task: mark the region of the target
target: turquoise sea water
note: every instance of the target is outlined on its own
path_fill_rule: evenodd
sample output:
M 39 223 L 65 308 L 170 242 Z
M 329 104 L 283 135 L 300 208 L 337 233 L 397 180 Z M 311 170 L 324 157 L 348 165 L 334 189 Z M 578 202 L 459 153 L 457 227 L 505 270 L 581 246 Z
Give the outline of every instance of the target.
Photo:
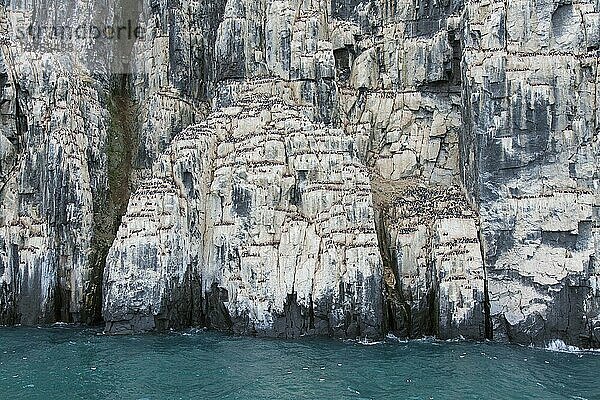
M 392 339 L 376 344 L 318 339 L 287 341 L 241 337 L 204 331 L 158 335 L 118 337 L 103 336 L 94 330 L 63 326 L 45 328 L 0 328 L 0 399 L 295 399 L 600 399 L 600 353 L 562 352 L 486 343 L 419 341 L 404 343 Z

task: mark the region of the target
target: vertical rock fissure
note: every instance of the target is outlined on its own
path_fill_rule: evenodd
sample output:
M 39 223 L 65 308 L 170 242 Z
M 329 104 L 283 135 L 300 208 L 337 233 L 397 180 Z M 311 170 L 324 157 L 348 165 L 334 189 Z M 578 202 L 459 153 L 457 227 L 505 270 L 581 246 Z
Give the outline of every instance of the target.
M 126 211 L 131 191 L 131 178 L 137 131 L 135 126 L 136 106 L 130 94 L 130 74 L 117 74 L 111 79 L 110 88 L 110 93 L 107 99 L 110 121 L 106 146 L 107 154 L 108 193 L 100 196 L 94 206 L 94 226 L 90 261 L 91 275 L 85 295 L 85 302 L 82 312 L 82 322 L 90 324 L 97 324 L 102 322 L 101 310 L 102 304 L 102 285 L 105 265 L 108 252 L 115 238 L 123 216 Z
M 384 334 L 390 332 L 395 332 L 401 329 L 406 331 L 407 336 L 411 336 L 410 315 L 410 309 L 406 304 L 399 286 L 399 278 L 397 268 L 396 256 L 391 247 L 391 239 L 385 225 L 385 210 L 376 210 L 376 216 L 375 221 L 378 243 L 383 265 L 384 276 L 382 293 L 384 306 L 382 308 L 383 313 L 382 317 Z M 398 312 L 403 312 L 405 316 L 403 324 L 396 320 L 396 316 Z M 395 306 L 399 305 L 402 310 L 395 310 Z
M 129 36 L 128 40 L 118 40 L 113 50 L 114 59 L 112 72 L 108 79 L 109 88 L 106 103 L 109 114 L 106 148 L 107 193 L 100 193 L 94 199 L 94 224 L 92 236 L 92 251 L 90 257 L 90 278 L 84 294 L 84 305 L 81 312 L 81 320 L 89 325 L 102 323 L 103 282 L 105 265 L 109 250 L 116 237 L 122 218 L 125 214 L 131 193 L 133 162 L 133 157 L 137 152 L 138 134 L 137 119 L 138 109 L 133 97 L 131 88 L 133 76 L 130 72 L 129 59 L 132 53 L 135 38 Z M 121 0 L 114 20 L 137 26 L 139 18 L 138 6 L 135 1 Z
M 488 340 L 493 340 L 493 329 L 491 317 L 491 309 L 490 302 L 488 276 L 487 271 L 484 237 L 480 227 L 478 231 L 480 250 L 483 263 L 482 265 L 483 269 L 484 277 L 484 302 L 483 306 L 484 314 L 484 322 L 485 338 Z

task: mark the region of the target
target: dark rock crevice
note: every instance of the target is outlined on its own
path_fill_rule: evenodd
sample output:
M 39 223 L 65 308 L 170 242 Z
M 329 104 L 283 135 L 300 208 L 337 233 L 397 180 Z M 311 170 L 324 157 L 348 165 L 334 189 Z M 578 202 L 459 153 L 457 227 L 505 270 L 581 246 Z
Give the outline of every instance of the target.
M 80 318 L 82 322 L 89 324 L 97 324 L 102 322 L 102 287 L 104 268 L 108 252 L 114 240 L 127 206 L 132 190 L 133 157 L 136 153 L 137 139 L 137 128 L 136 123 L 137 107 L 130 93 L 130 82 L 131 76 L 127 74 L 119 74 L 114 76 L 110 84 L 110 93 L 106 100 L 110 116 L 110 126 L 108 127 L 106 148 L 108 185 L 107 191 L 96 193 L 94 205 L 94 228 L 92 240 L 92 252 L 89 259 L 91 274 L 90 278 L 85 287 L 84 300 Z
M 206 293 L 206 297 L 204 303 L 204 307 L 205 323 L 208 328 L 225 331 L 233 330 L 234 323 L 225 304 L 225 303 L 229 301 L 229 294 L 226 289 L 219 287 L 217 283 L 213 283 L 210 290 Z
M 136 38 L 132 36 L 117 41 L 112 50 L 114 57 L 112 74 L 108 76 L 104 89 L 105 95 L 104 103 L 108 111 L 107 137 L 105 146 L 107 183 L 106 192 L 98 187 L 94 193 L 93 216 L 92 249 L 89 259 L 90 274 L 84 288 L 83 304 L 80 311 L 79 320 L 87 324 L 102 324 L 103 277 L 108 252 L 115 238 L 122 218 L 126 212 L 133 185 L 132 178 L 134 166 L 134 158 L 138 151 L 139 143 L 139 129 L 138 122 L 139 108 L 134 99 L 132 86 L 134 77 L 131 73 L 131 56 Z M 140 11 L 138 3 L 128 0 L 118 0 L 114 20 L 116 26 L 126 21 L 131 26 L 138 26 Z
M 13 283 L 3 282 L 0 285 L 0 325 L 14 325 L 20 323 L 21 317 L 17 310 L 17 291 L 15 286 Z M 3 272 L 10 267 L 12 276 L 16 276 L 18 272 L 19 260 L 19 255 L 15 245 L 10 246 L 11 250 L 8 266 L 2 265 L 2 270 Z
M 483 304 L 484 320 L 484 324 L 485 328 L 484 335 L 485 339 L 489 340 L 493 340 L 493 327 L 491 315 L 491 308 L 489 290 L 489 283 L 486 262 L 485 239 L 481 230 L 482 229 L 478 229 L 478 233 L 480 248 L 481 256 L 483 261 L 484 283 L 484 300 Z
M 376 227 L 378 242 L 383 263 L 383 272 L 384 276 L 383 285 L 384 305 L 383 309 L 384 313 L 383 319 L 385 331 L 393 333 L 400 337 L 412 337 L 411 311 L 409 306 L 405 299 L 399 283 L 400 279 L 397 269 L 396 247 L 392 245 L 389 231 L 386 226 L 384 210 L 377 210 Z

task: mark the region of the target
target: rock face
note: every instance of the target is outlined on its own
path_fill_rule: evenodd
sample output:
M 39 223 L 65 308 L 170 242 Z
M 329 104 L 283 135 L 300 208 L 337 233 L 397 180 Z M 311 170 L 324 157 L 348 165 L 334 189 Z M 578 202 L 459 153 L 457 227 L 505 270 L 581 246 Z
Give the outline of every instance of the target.
M 85 43 L 65 39 L 64 45 L 70 53 L 37 52 L 35 48 L 44 48 L 45 35 L 30 41 L 19 40 L 16 32 L 25 33 L 30 25 L 33 33 L 41 20 L 57 26 L 76 25 L 89 13 L 95 15 L 98 20 L 111 19 L 110 10 L 84 3 L 80 9 L 66 9 L 62 4 L 47 2 L 34 11 L 30 3 L 2 2 L 0 6 L 1 24 L 0 89 L 0 191 L 0 323 L 38 324 L 58 320 L 74 320 L 92 322 L 99 320 L 101 285 L 103 226 L 102 215 L 109 205 L 108 160 L 108 141 L 110 115 L 105 100 L 108 89 L 106 73 L 91 65 L 84 69 L 80 60 L 92 56 Z M 104 49 L 97 49 L 96 57 L 110 57 Z
M 237 332 L 294 337 L 304 334 L 317 334 L 355 337 L 363 335 L 374 336 L 381 332 L 381 261 L 377 244 L 368 171 L 355 154 L 353 139 L 341 130 L 315 125 L 306 118 L 302 109 L 289 107 L 276 96 L 278 83 L 253 84 L 227 107 L 217 109 L 200 125 L 186 130 L 174 139 L 170 147 L 153 168 L 153 178 L 144 182 L 133 196 L 107 260 L 103 309 L 108 331 L 113 333 L 204 324 L 218 329 L 232 329 Z
M 479 3 L 467 5 L 468 11 L 479 15 L 465 26 L 465 55 L 463 59 L 464 93 L 464 180 L 472 198 L 479 206 L 486 268 L 488 272 L 491 313 L 496 337 L 518 342 L 537 342 L 557 336 L 573 343 L 597 345 L 599 336 L 597 275 L 598 271 L 598 254 L 599 156 L 597 99 L 599 78 L 598 71 L 599 22 L 598 5 L 593 3 L 547 3 L 532 9 L 526 6 L 527 1 L 497 5 L 483 13 Z
M 338 337 L 379 337 L 389 332 L 408 339 L 430 335 L 541 344 L 553 338 L 581 346 L 600 346 L 599 127 L 598 103 L 599 85 L 600 10 L 597 2 L 449 1 L 444 3 L 353 0 L 295 0 L 143 1 L 111 0 L 102 5 L 49 0 L 38 6 L 12 0 L 1 3 L 0 112 L 0 323 L 104 322 L 110 334 L 197 326 L 267 336 L 328 335 Z M 38 26 L 49 18 L 56 26 L 70 27 L 91 21 L 98 26 L 138 26 L 140 35 L 108 40 L 74 37 L 56 43 L 56 37 L 16 37 L 17 27 Z

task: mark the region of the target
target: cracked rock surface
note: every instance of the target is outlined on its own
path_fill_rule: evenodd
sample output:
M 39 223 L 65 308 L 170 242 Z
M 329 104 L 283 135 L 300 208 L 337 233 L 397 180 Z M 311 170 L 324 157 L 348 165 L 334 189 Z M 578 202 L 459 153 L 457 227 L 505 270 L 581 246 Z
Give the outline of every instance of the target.
M 540 344 L 555 338 L 583 347 L 600 347 L 600 288 L 599 85 L 600 9 L 597 1 L 453 0 L 441 3 L 358 0 L 143 0 L 109 0 L 100 5 L 89 1 L 45 0 L 34 8 L 29 2 L 2 0 L 0 10 L 0 324 L 40 324 L 58 322 L 104 323 L 109 334 L 200 327 L 276 337 L 323 335 L 338 337 L 460 337 Z M 143 28 L 144 38 L 98 42 L 74 38 L 53 49 L 51 39 L 36 48 L 14 38 L 15 28 L 33 25 L 120 24 L 128 21 Z

